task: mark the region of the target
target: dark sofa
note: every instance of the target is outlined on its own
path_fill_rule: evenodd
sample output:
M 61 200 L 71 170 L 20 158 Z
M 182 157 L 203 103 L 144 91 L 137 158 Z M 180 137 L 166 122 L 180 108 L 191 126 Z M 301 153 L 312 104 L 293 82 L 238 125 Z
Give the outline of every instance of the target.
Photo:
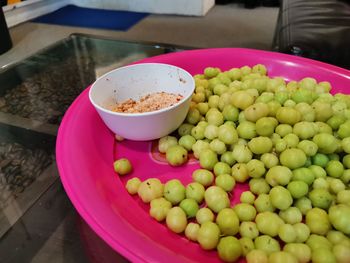
M 325 62 L 345 68 L 350 69 L 350 0 L 281 0 L 279 15 L 273 43 L 273 50 L 281 52 L 310 58 Z
M 12 41 L 9 32 L 6 22 L 2 7 L 1 2 L 0 3 L 0 55 L 4 53 L 9 50 L 12 46 Z

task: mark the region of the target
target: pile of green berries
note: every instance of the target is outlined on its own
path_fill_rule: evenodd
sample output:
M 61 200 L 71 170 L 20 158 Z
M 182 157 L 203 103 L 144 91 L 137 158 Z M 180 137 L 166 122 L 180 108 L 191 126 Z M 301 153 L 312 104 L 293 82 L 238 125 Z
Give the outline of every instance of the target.
M 165 221 L 167 226 L 175 233 L 183 233 L 190 240 L 198 243 L 205 250 L 216 249 L 222 261 L 233 262 L 244 256 L 247 262 L 350 262 L 350 96 L 342 94 L 330 95 L 331 85 L 328 81 L 319 82 L 308 77 L 298 81 L 287 82 L 281 77 L 268 78 L 266 66 L 259 64 L 252 67 L 244 66 L 223 72 L 217 68 L 206 68 L 203 74 L 194 76 L 196 84 L 191 106 L 185 121 L 177 130 L 177 134 L 159 139 L 159 151 L 165 154 L 170 165 L 177 166 L 185 164 L 191 151 L 198 160 L 201 168 L 192 173 L 193 182 L 185 186 L 176 178 L 163 184 L 156 178 L 141 181 L 136 178 L 128 180 L 126 187 L 130 194 L 138 194 L 143 201 L 150 204 L 150 215 L 158 221 Z M 248 183 L 250 191 L 243 192 L 240 198 L 241 203 L 231 207 L 230 195 L 237 183 Z

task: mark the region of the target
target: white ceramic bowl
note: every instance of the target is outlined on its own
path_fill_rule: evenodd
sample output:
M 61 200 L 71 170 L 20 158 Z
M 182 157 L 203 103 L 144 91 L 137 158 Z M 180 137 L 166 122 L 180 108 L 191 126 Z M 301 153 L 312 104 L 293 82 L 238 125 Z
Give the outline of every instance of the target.
M 89 99 L 108 128 L 117 134 L 127 139 L 141 141 L 157 139 L 170 133 L 177 129 L 185 119 L 190 106 L 191 98 L 195 88 L 194 78 L 188 72 L 178 67 L 166 64 L 156 63 L 142 63 L 119 68 L 107 73 L 96 80 L 93 84 L 89 92 Z M 111 106 L 131 98 L 136 101 L 148 94 L 163 91 L 169 93 L 179 94 L 184 97 L 177 103 L 169 107 L 150 112 L 140 113 L 122 113 L 109 110 Z

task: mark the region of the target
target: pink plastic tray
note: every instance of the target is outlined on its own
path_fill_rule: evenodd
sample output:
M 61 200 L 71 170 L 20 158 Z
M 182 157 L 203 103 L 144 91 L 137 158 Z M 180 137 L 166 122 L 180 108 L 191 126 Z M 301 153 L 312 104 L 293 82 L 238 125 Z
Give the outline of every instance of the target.
M 109 244 L 115 250 L 133 262 L 220 262 L 215 251 L 203 251 L 199 245 L 191 242 L 182 236 L 171 232 L 166 226 L 155 221 L 149 216 L 147 207 L 136 197 L 129 196 L 124 187 L 126 181 L 133 176 L 137 176 L 143 179 L 151 177 L 157 177 L 163 181 L 172 178 L 179 178 L 182 182 L 187 183 L 191 181 L 191 172 L 199 166 L 193 159 L 187 166 L 175 168 L 170 167 L 164 163 L 163 157 L 157 152 L 155 142 L 138 142 L 126 141 L 116 144 L 113 135 L 103 123 L 89 101 L 87 88 L 75 101 L 67 111 L 59 130 L 57 141 L 57 162 L 62 182 L 69 197 L 80 214 L 97 234 Z M 139 62 L 156 62 L 172 64 L 183 68 L 193 74 L 201 73 L 205 67 L 211 66 L 218 67 L 224 70 L 245 65 L 253 65 L 260 63 L 267 65 L 270 76 L 282 76 L 288 80 L 297 80 L 308 76 L 313 77 L 320 81 L 329 80 L 333 87 L 333 92 L 349 93 L 350 85 L 350 72 L 344 69 L 307 59 L 276 53 L 246 49 L 224 48 L 222 49 L 205 49 L 173 53 L 145 59 Z M 135 168 L 133 174 L 125 177 L 118 177 L 113 170 L 113 160 L 120 157 L 128 157 Z M 248 187 L 241 185 L 234 191 L 232 201 L 236 202 L 240 192 Z

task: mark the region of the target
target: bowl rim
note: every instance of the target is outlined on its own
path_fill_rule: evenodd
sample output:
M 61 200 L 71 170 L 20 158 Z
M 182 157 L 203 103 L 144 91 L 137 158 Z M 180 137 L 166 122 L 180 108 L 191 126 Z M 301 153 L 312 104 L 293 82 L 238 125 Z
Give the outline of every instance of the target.
M 161 113 L 169 111 L 175 108 L 184 103 L 190 99 L 194 92 L 195 88 L 195 81 L 193 76 L 186 70 L 180 67 L 169 64 L 163 63 L 146 62 L 144 63 L 130 64 L 125 66 L 119 67 L 110 71 L 97 78 L 90 87 L 88 95 L 90 101 L 94 107 L 103 112 L 109 114 L 116 116 L 125 117 L 138 117 L 155 115 Z M 181 100 L 170 106 L 160 109 L 152 111 L 140 113 L 130 113 L 116 112 L 105 108 L 97 104 L 92 97 L 92 91 L 94 88 L 96 83 L 103 78 L 107 77 L 110 74 L 115 71 L 121 70 L 133 67 L 143 66 L 145 65 L 159 65 L 179 69 L 188 76 L 191 82 L 192 91 L 188 95 L 184 96 Z

